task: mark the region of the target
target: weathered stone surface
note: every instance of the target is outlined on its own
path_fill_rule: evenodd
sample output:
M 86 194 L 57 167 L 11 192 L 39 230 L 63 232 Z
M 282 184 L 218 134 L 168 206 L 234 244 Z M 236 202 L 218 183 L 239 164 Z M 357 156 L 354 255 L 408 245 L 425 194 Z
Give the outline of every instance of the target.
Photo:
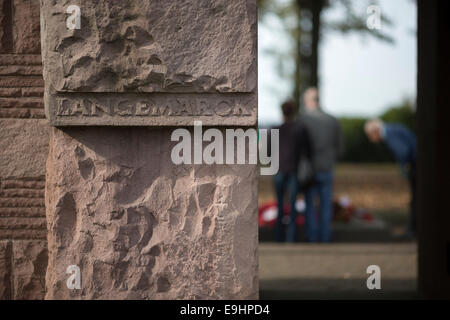
M 141 0 L 137 6 L 134 0 L 117 1 L 113 0 L 101 0 L 96 2 L 76 1 L 42 1 L 42 6 L 44 41 L 44 58 L 47 70 L 47 80 L 56 91 L 122 92 L 126 91 L 227 92 L 251 92 L 255 90 L 256 80 L 256 39 L 252 28 L 256 28 L 256 12 L 255 1 L 239 0 L 196 1 L 184 0 L 173 2 L 162 0 Z M 81 8 L 81 29 L 69 30 L 66 26 L 66 8 L 74 3 Z
M 47 264 L 47 250 L 46 241 L 7 240 L 5 241 L 0 241 L 0 299 L 4 300 L 7 299 L 43 299 L 45 294 L 45 275 Z
M 12 295 L 11 280 L 12 270 L 11 266 L 12 262 L 12 258 L 11 254 L 12 250 L 12 245 L 11 241 L 0 241 L 0 300 L 7 300 L 11 299 Z
M 46 277 L 47 299 L 214 299 L 258 298 L 257 257 L 257 165 L 173 165 L 170 155 L 174 143 L 170 142 L 170 129 L 102 127 L 70 128 L 62 129 L 52 128 L 49 156 L 47 163 L 46 198 L 49 256 L 49 263 Z M 81 289 L 68 290 L 66 269 L 71 264 L 81 268 Z
M 144 126 L 188 126 L 192 132 L 193 120 L 201 120 L 204 125 L 239 126 L 255 126 L 257 121 L 256 0 L 236 0 L 124 1 L 100 0 L 95 2 L 58 0 L 50 1 L 41 0 L 41 14 L 46 114 L 52 126 L 89 125 L 93 127 L 77 127 L 51 128 L 46 180 L 46 208 L 49 256 L 46 278 L 46 299 L 163 299 L 254 298 L 258 297 L 257 255 L 257 165 L 175 165 L 169 157 L 174 143 L 170 142 L 171 128 L 152 128 Z M 81 12 L 81 29 L 66 29 L 66 10 L 69 5 L 79 5 Z M 73 264 L 81 269 L 81 289 L 68 289 L 66 269 Z M 141 127 L 103 127 L 112 125 Z M 8 69 L 3 72 L 20 72 Z
M 41 177 L 45 175 L 45 165 L 48 149 L 48 125 L 45 120 L 21 119 L 0 119 L 0 150 L 2 150 L 0 154 L 0 176 L 2 179 L 9 178 L 18 178 Z
M 45 276 L 48 258 L 47 255 L 47 246 L 46 241 L 24 241 L 15 240 L 13 243 L 13 265 L 14 271 L 13 273 L 14 299 L 37 299 L 39 300 L 44 298 L 45 294 Z
M 50 117 L 53 125 L 59 126 L 70 125 L 95 125 L 100 123 L 110 125 L 157 125 L 162 126 L 193 125 L 194 120 L 201 121 L 206 125 L 253 125 L 256 117 L 256 110 L 257 100 L 255 94 L 203 94 L 199 95 L 183 94 L 151 93 L 153 94 L 115 94 L 99 95 L 95 94 L 71 95 L 55 95 L 49 100 L 50 106 L 50 112 L 55 112 Z
M 0 65 L 41 65 L 41 56 L 36 54 L 4 54 L 0 55 Z
M 85 92 L 124 94 L 122 98 L 135 110 L 145 101 L 150 101 L 159 106 L 175 110 L 180 107 L 176 101 L 167 103 L 168 98 L 161 93 L 184 93 L 192 101 L 203 99 L 205 112 L 201 113 L 205 125 L 256 125 L 257 113 L 256 91 L 257 85 L 256 0 L 179 1 L 149 0 L 137 2 L 133 0 L 118 1 L 112 0 L 102 0 L 94 2 L 78 1 L 47 1 L 41 0 L 42 14 L 43 59 L 45 67 L 46 95 L 46 113 L 52 125 L 191 125 L 199 115 L 194 112 L 156 117 L 132 114 L 107 116 L 103 111 L 93 117 L 84 110 L 86 104 L 92 103 L 92 97 Z M 88 100 L 80 104 L 80 108 L 69 116 L 60 114 L 60 105 L 55 95 L 62 99 L 73 99 L 73 92 L 78 93 L 77 98 Z M 236 107 L 238 103 L 247 105 L 249 114 L 234 114 L 223 116 L 215 114 L 216 107 L 223 114 L 228 110 L 228 97 L 227 93 L 239 93 L 239 98 L 232 107 Z M 81 11 L 81 28 L 72 30 L 66 27 L 67 7 L 74 4 L 79 6 Z M 101 109 L 108 109 L 112 106 L 106 100 L 96 99 Z M 144 92 L 149 94 L 136 97 L 128 93 Z
M 14 52 L 19 53 L 40 53 L 40 13 L 39 0 L 13 0 L 13 30 Z

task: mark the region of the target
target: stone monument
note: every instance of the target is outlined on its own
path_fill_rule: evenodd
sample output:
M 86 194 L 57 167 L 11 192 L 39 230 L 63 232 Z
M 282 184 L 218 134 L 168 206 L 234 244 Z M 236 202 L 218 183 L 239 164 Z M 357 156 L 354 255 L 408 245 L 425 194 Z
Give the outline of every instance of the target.
M 257 256 L 257 165 L 202 164 L 176 165 L 171 159 L 171 134 L 175 128 L 185 128 L 192 132 L 194 121 L 201 121 L 204 126 L 243 128 L 257 127 L 257 23 L 256 0 L 162 0 L 124 1 L 41 0 L 41 39 L 45 86 L 45 112 L 51 127 L 49 153 L 46 170 L 46 211 L 48 235 L 48 265 L 46 277 L 46 299 L 245 299 L 258 297 Z M 79 286 L 69 286 L 73 278 L 78 276 Z M 70 273 L 78 267 L 79 273 Z

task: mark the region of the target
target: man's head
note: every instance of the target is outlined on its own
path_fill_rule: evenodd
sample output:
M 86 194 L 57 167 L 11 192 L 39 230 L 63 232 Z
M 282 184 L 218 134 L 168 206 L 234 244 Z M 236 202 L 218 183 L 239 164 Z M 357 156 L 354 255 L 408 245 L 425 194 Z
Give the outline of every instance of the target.
M 319 108 L 319 94 L 317 88 L 313 87 L 309 87 L 304 93 L 303 98 L 305 108 L 310 111 L 315 110 Z
M 285 102 L 284 102 L 281 107 L 283 115 L 284 121 L 292 121 L 295 117 L 297 109 L 297 105 L 294 101 L 290 100 Z
M 371 119 L 366 122 L 364 128 L 366 134 L 371 142 L 376 143 L 380 142 L 382 139 L 383 122 L 381 120 L 377 119 Z

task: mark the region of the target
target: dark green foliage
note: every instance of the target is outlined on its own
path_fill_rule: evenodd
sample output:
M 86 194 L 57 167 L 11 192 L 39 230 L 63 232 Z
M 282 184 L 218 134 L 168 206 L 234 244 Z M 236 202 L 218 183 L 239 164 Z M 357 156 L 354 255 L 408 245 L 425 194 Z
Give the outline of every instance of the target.
M 344 162 L 393 162 L 395 161 L 391 153 L 383 143 L 378 144 L 374 144 L 369 141 L 364 131 L 364 124 L 367 118 L 353 118 L 343 117 L 339 119 L 344 137 L 344 153 L 340 160 Z M 414 112 L 410 102 L 406 101 L 401 105 L 391 108 L 381 115 L 381 119 L 386 122 L 390 122 L 401 123 L 407 126 L 415 132 L 415 112 Z
M 364 132 L 364 124 L 367 119 L 365 118 L 344 118 L 339 119 L 343 133 L 344 143 L 344 152 L 340 160 L 344 162 L 390 162 L 395 161 L 387 148 L 384 144 L 372 144 L 367 138 Z
M 394 107 L 388 110 L 380 117 L 383 121 L 388 122 L 402 123 L 408 127 L 414 132 L 416 132 L 416 122 L 415 113 L 413 110 L 410 102 L 406 101 L 402 105 L 398 107 Z

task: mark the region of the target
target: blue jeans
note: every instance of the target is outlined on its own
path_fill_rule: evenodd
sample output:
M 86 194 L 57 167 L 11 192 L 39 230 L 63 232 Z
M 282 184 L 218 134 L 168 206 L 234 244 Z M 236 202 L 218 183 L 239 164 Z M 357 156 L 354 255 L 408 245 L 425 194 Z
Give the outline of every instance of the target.
M 297 226 L 296 222 L 297 214 L 295 203 L 296 205 L 296 199 L 299 189 L 297 175 L 295 172 L 291 173 L 285 173 L 279 172 L 274 176 L 274 181 L 277 199 L 278 212 L 276 224 L 276 228 L 275 233 L 276 241 L 280 242 L 284 242 L 283 231 L 283 226 L 282 222 L 283 214 L 283 202 L 286 186 L 289 193 L 290 213 L 290 220 L 287 231 L 286 236 L 286 242 L 295 242 L 297 237 Z
M 305 214 L 306 222 L 307 240 L 310 242 L 329 242 L 331 239 L 332 205 L 332 194 L 333 172 L 329 171 L 330 172 L 319 172 L 315 174 L 315 183 L 306 192 L 306 210 Z M 314 200 L 317 195 L 319 196 L 320 204 L 320 218 L 318 221 L 314 204 Z

